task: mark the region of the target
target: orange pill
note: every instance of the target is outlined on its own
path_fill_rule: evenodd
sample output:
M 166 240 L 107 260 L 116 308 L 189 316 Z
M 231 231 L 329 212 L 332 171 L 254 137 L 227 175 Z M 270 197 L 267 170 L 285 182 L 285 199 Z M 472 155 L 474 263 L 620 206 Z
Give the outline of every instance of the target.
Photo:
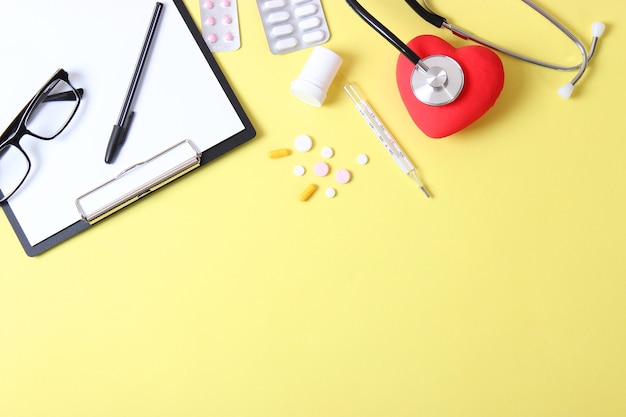
M 278 149 L 270 151 L 269 150 L 268 157 L 274 159 L 279 158 L 287 156 L 291 154 L 291 150 L 286 148 L 282 148 L 284 149 Z
M 318 187 L 318 186 L 314 184 L 310 184 L 305 188 L 299 196 L 299 200 L 303 202 L 305 202 L 314 194 Z

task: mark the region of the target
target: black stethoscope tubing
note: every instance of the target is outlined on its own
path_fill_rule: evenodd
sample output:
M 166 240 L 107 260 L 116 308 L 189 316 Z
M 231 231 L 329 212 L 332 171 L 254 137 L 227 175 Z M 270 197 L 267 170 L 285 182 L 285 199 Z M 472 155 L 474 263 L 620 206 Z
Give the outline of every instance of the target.
M 429 69 L 422 64 L 422 59 L 392 32 L 366 10 L 355 0 L 346 0 L 349 6 L 369 25 L 391 44 L 396 48 L 414 64 L 425 71 Z M 422 8 L 423 11 L 429 14 L 426 10 Z
M 416 66 L 411 76 L 410 83 L 413 93 L 418 100 L 425 104 L 433 106 L 442 106 L 454 102 L 463 89 L 465 76 L 462 68 L 455 60 L 448 56 L 438 55 L 422 58 L 406 44 L 362 7 L 356 0 L 346 0 L 350 7 L 370 26 L 387 40 Z M 437 19 L 434 17 L 428 16 L 429 21 Z M 422 9 L 420 13 L 430 14 Z
M 452 33 L 464 39 L 468 39 L 495 50 L 521 60 L 550 69 L 562 71 L 578 71 L 572 80 L 559 89 L 559 93 L 564 99 L 569 97 L 575 85 L 581 78 L 595 52 L 598 40 L 604 30 L 604 24 L 596 21 L 592 28 L 592 39 L 591 46 L 588 52 L 580 40 L 560 22 L 530 0 L 521 0 L 544 17 L 564 33 L 580 50 L 582 59 L 580 64 L 572 66 L 554 64 L 522 55 L 502 47 L 476 36 L 461 28 L 448 23 L 447 19 L 420 5 L 417 0 L 404 0 L 422 19 L 437 27 L 449 29 Z M 367 23 L 412 62 L 416 65 L 417 69 L 427 73 L 428 69 L 420 57 L 386 27 L 369 13 L 355 0 L 346 0 L 350 7 Z

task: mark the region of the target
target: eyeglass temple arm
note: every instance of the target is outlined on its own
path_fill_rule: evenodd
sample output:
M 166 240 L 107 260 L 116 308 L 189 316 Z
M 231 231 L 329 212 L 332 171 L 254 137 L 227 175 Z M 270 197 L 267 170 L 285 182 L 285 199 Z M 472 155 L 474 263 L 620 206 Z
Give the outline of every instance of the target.
M 65 91 L 67 92 L 55 93 L 57 94 L 48 95 L 44 100 L 44 102 L 53 101 L 69 101 L 74 100 L 75 96 L 73 91 Z M 79 98 L 82 98 L 84 91 L 81 87 L 75 90 L 78 94 Z
M 16 128 L 19 124 L 22 118 L 24 113 L 30 104 L 30 102 L 18 115 L 10 124 L 4 132 L 0 136 L 0 146 L 3 145 L 8 136 L 14 132 Z M 68 101 L 73 100 L 75 96 L 73 91 L 68 91 L 54 94 L 47 96 L 44 100 L 44 102 L 49 101 Z M 79 97 L 82 98 L 85 89 L 79 88 L 76 91 Z
M 429 70 L 421 61 L 420 57 L 395 35 L 380 22 L 369 13 L 355 0 L 346 0 L 349 6 L 370 26 L 397 49 L 414 64 L 425 71 Z

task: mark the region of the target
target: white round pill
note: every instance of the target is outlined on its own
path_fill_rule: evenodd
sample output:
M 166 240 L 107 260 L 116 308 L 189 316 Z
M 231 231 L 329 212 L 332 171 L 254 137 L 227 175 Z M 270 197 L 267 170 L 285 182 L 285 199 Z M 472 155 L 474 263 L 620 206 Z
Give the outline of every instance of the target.
M 359 154 L 357 157 L 357 161 L 360 165 L 364 165 L 368 163 L 369 161 L 369 157 L 365 154 Z
M 335 197 L 337 193 L 335 189 L 331 187 L 326 189 L 325 193 L 328 198 L 333 198 Z
M 293 171 L 296 176 L 302 176 L 304 175 L 306 171 L 304 166 L 299 165 L 294 167 Z
M 301 152 L 307 152 L 312 149 L 313 143 L 312 139 L 310 136 L 302 134 L 296 137 L 294 142 L 295 146 L 296 149 Z
M 325 158 L 331 158 L 334 154 L 334 150 L 330 147 L 326 146 L 321 151 L 321 155 Z

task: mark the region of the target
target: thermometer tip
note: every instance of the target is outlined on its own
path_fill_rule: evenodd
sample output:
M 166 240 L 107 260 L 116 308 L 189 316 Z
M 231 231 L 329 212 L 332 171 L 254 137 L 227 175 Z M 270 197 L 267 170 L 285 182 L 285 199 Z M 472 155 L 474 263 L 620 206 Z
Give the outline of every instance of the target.
M 422 182 L 419 178 L 414 169 L 409 172 L 409 176 L 417 183 L 419 187 L 426 196 L 427 198 L 431 198 L 430 194 Z

